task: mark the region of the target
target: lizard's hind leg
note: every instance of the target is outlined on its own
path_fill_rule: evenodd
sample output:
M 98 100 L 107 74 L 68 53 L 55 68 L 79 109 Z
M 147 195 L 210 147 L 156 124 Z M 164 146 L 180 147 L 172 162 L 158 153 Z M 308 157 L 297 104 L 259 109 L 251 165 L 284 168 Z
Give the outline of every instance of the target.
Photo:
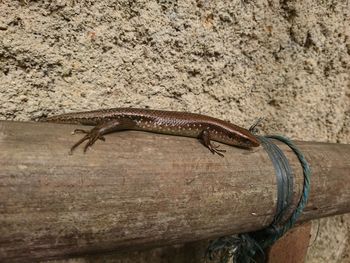
M 84 153 L 86 152 L 88 148 L 92 146 L 96 141 L 100 139 L 100 140 L 105 141 L 105 139 L 103 135 L 116 131 L 124 130 L 133 128 L 135 126 L 135 122 L 133 120 L 126 118 L 120 118 L 120 119 L 108 121 L 100 124 L 90 130 L 76 129 L 73 132 L 73 134 L 79 133 L 83 133 L 86 135 L 85 136 L 72 146 L 70 150 L 71 155 L 75 148 L 76 148 L 85 141 L 88 141 L 84 147 Z

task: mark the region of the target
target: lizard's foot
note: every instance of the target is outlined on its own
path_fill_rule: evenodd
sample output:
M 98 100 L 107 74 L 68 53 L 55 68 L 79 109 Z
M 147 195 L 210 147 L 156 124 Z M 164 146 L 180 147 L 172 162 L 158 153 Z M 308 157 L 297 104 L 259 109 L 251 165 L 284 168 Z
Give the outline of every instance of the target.
M 224 157 L 224 154 L 222 154 L 226 152 L 226 150 L 220 149 L 219 150 L 220 146 L 221 145 L 216 145 L 212 143 L 211 142 L 208 146 L 209 149 L 214 155 L 215 153 L 222 157 Z
M 76 148 L 85 141 L 87 140 L 88 141 L 84 147 L 84 153 L 86 152 L 88 148 L 94 144 L 97 140 L 100 140 L 105 141 L 105 138 L 101 135 L 100 128 L 98 127 L 96 127 L 89 131 L 81 129 L 78 129 L 74 130 L 72 134 L 82 133 L 86 134 L 85 136 L 72 146 L 70 150 L 70 153 L 71 155 L 75 148 Z

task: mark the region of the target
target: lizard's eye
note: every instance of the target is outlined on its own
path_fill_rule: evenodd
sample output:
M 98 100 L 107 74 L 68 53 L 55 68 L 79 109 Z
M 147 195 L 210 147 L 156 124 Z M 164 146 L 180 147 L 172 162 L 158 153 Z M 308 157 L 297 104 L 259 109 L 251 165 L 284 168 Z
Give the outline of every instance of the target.
M 251 147 L 252 146 L 252 142 L 248 139 L 245 139 L 244 141 L 244 145 L 247 147 Z

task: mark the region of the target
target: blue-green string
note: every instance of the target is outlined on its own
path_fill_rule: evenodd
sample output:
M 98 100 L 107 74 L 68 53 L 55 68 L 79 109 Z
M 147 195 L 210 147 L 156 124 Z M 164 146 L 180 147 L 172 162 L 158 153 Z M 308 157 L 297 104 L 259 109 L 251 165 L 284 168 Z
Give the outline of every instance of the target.
M 283 219 L 285 213 L 292 203 L 293 191 L 294 178 L 292 170 L 287 159 L 281 149 L 275 144 L 271 142 L 271 139 L 261 136 L 257 136 L 264 148 L 268 154 L 272 162 L 275 169 L 276 174 L 277 186 L 278 191 L 276 210 L 275 217 L 273 221 L 273 225 L 279 224 Z
M 307 203 L 310 191 L 311 170 L 309 165 L 305 157 L 299 149 L 293 144 L 291 140 L 285 137 L 278 135 L 273 135 L 269 136 L 264 137 L 275 139 L 280 141 L 286 144 L 291 148 L 298 158 L 300 162 L 303 169 L 304 181 L 303 188 L 303 192 L 300 199 L 297 207 L 289 219 L 281 228 L 278 235 L 275 240 L 271 241 L 273 245 L 273 243 L 279 238 L 286 233 L 289 229 L 293 227 L 300 216 Z M 272 245 L 267 243 L 266 245 L 268 246 Z
M 273 244 L 291 228 L 293 227 L 306 205 L 309 196 L 310 188 L 311 169 L 305 157 L 299 149 L 293 144 L 291 140 L 285 137 L 277 135 L 270 135 L 272 136 L 258 137 L 264 144 L 265 150 L 269 151 L 269 147 L 265 147 L 267 138 L 272 145 L 273 143 L 270 139 L 278 140 L 286 144 L 291 148 L 298 158 L 303 169 L 304 180 L 303 187 L 303 192 L 297 207 L 293 212 L 289 219 L 285 223 L 280 225 L 280 221 L 283 217 L 283 213 L 287 209 L 283 208 L 282 214 L 277 210 L 275 218 L 272 224 L 266 228 L 258 231 L 231 236 L 222 237 L 211 242 L 207 250 L 207 255 L 210 260 L 214 258 L 215 254 L 220 253 L 221 255 L 221 262 L 228 262 L 229 258 L 233 257 L 237 263 L 246 263 L 255 262 L 254 259 L 258 252 L 264 258 L 264 249 L 265 249 Z M 286 168 L 289 166 L 286 161 L 278 167 Z M 278 187 L 278 192 L 285 191 L 286 187 Z M 282 157 L 277 159 L 272 160 L 276 169 L 275 161 L 281 161 Z M 286 197 L 283 193 L 278 195 Z M 283 151 L 281 156 L 284 156 Z M 276 170 L 276 173 L 281 172 Z

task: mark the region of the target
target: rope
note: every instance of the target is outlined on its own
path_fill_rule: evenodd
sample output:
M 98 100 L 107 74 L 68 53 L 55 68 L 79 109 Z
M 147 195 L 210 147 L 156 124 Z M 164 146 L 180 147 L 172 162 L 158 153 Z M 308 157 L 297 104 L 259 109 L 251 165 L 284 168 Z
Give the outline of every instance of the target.
M 277 182 L 277 205 L 275 217 L 272 224 L 276 225 L 282 221 L 284 212 L 289 208 L 292 202 L 294 178 L 292 170 L 287 159 L 282 151 L 276 144 L 272 143 L 268 137 L 258 136 L 258 138 L 264 148 L 267 152 L 272 162 L 275 169 Z
M 245 263 L 256 262 L 254 259 L 259 253 L 265 262 L 264 250 L 273 244 L 291 228 L 293 227 L 306 205 L 310 190 L 310 185 L 311 171 L 309 165 L 301 151 L 293 144 L 291 140 L 285 137 L 277 135 L 269 136 L 258 136 L 258 138 L 267 152 L 275 168 L 277 181 L 277 204 L 276 213 L 273 221 L 270 226 L 261 230 L 253 232 L 219 238 L 211 242 L 207 250 L 207 256 L 211 261 L 216 255 L 220 255 L 220 263 L 226 263 L 232 256 L 237 263 Z M 298 158 L 303 169 L 304 181 L 303 188 L 303 192 L 297 207 L 293 212 L 289 219 L 285 221 L 284 216 L 291 204 L 293 189 L 293 174 L 287 159 L 279 147 L 273 143 L 273 139 L 278 140 L 286 144 L 291 148 Z M 249 129 L 253 131 L 260 120 L 255 124 Z

